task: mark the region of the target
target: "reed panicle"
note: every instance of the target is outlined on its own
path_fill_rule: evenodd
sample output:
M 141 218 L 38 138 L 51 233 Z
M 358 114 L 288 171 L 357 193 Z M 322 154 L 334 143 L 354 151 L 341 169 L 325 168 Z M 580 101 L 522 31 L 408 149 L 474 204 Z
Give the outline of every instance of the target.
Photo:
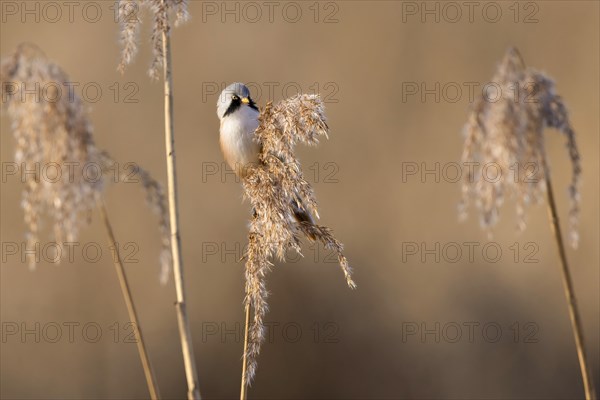
M 103 179 L 84 179 L 82 172 L 90 164 L 99 166 L 100 152 L 92 141 L 91 128 L 78 96 L 70 100 L 64 93 L 62 82 L 68 81 L 67 76 L 58 66 L 47 61 L 40 50 L 31 45 L 20 45 L 16 52 L 1 61 L 1 76 L 4 107 L 11 119 L 11 126 L 16 142 L 15 162 L 28 172 L 24 177 L 25 188 L 23 193 L 22 202 L 27 228 L 27 242 L 31 249 L 38 243 L 43 214 L 47 213 L 53 220 L 54 236 L 57 242 L 75 241 L 82 226 L 101 195 L 104 185 Z M 41 177 L 41 166 L 61 166 L 59 178 L 55 183 Z M 77 167 L 71 176 L 61 168 L 68 162 L 74 162 Z M 35 268 L 35 263 L 30 257 L 30 267 Z M 36 92 L 25 95 L 23 89 Z
M 119 182 L 125 182 L 132 181 L 140 184 L 145 193 L 146 199 L 146 203 L 154 214 L 158 217 L 158 225 L 161 241 L 160 261 L 161 267 L 159 280 L 163 285 L 168 283 L 173 263 L 171 251 L 171 246 L 169 220 L 169 215 L 166 196 L 162 185 L 152 177 L 150 173 L 136 164 L 131 167 L 133 170 L 129 170 L 120 169 L 117 162 L 112 159 L 106 152 L 102 152 L 103 158 L 102 164 L 105 171 L 119 170 Z
M 29 248 L 33 248 L 38 241 L 44 214 L 52 219 L 53 236 L 58 243 L 76 241 L 80 228 L 89 221 L 89 217 L 103 195 L 103 191 L 110 181 L 106 176 L 115 170 L 119 170 L 118 182 L 133 181 L 130 171 L 122 171 L 108 153 L 98 148 L 93 139 L 93 130 L 82 100 L 67 85 L 70 80 L 67 74 L 56 64 L 48 60 L 41 50 L 30 44 L 21 44 L 14 53 L 1 61 L 1 79 L 4 96 L 3 106 L 11 120 L 11 128 L 16 141 L 15 161 L 26 173 L 22 174 L 25 186 L 22 202 L 25 218 Z M 171 263 L 166 201 L 162 186 L 146 171 L 137 167 L 136 175 L 146 194 L 148 203 L 159 219 L 159 230 L 162 238 L 161 259 L 161 277 L 168 276 Z M 42 168 L 53 173 L 48 172 L 42 177 Z
M 581 163 L 574 132 L 570 122 L 568 113 L 562 98 L 556 94 L 553 81 L 544 74 L 526 66 L 516 48 L 510 48 L 500 64 L 492 80 L 491 92 L 477 99 L 468 118 L 465 128 L 466 139 L 462 156 L 463 165 L 475 165 L 464 177 L 462 189 L 461 217 L 465 217 L 470 195 L 475 198 L 476 205 L 480 212 L 482 225 L 489 233 L 498 220 L 499 210 L 507 196 L 515 196 L 517 204 L 518 228 L 522 231 L 526 226 L 526 208 L 529 204 L 542 202 L 546 191 L 546 173 L 543 167 L 547 163 L 544 145 L 544 128 L 555 128 L 565 135 L 572 168 L 572 176 L 569 188 L 570 210 L 569 214 L 570 228 L 570 244 L 577 248 L 578 238 L 579 204 L 580 200 L 579 187 L 581 172 Z
M 544 129 L 553 128 L 565 135 L 572 171 L 572 175 L 568 193 L 571 205 L 569 215 L 571 245 L 576 248 L 579 240 L 578 232 L 581 168 L 581 161 L 573 129 L 563 99 L 556 94 L 553 81 L 544 74 L 526 66 L 517 49 L 511 47 L 498 67 L 492 83 L 496 85 L 496 94 L 493 99 L 481 97 L 475 102 L 465 127 L 466 137 L 462 158 L 463 165 L 471 164 L 477 166 L 466 177 L 462 187 L 463 195 L 461 210 L 464 213 L 470 195 L 474 196 L 481 215 L 482 226 L 489 231 L 496 222 L 506 193 L 517 198 L 517 212 L 520 230 L 525 228 L 525 207 L 532 202 L 540 203 L 545 195 L 547 199 L 549 221 L 556 242 L 564 291 L 580 368 L 585 396 L 589 400 L 595 398 L 592 374 L 587 360 L 582 323 L 576 300 L 575 291 L 568 263 L 552 186 L 549 166 L 544 147 Z M 491 165 L 499 169 L 493 178 L 483 176 L 483 169 Z
M 290 250 L 301 252 L 301 235 L 321 242 L 328 249 L 335 251 L 349 288 L 355 288 L 351 268 L 342 252 L 343 246 L 333 235 L 329 228 L 308 222 L 298 223 L 291 204 L 297 204 L 318 216 L 317 205 L 313 189 L 303 176 L 300 163 L 293 152 L 296 144 L 316 145 L 320 137 L 327 137 L 327 127 L 322 100 L 316 95 L 298 95 L 274 105 L 270 102 L 261 113 L 259 119 L 259 126 L 255 132 L 256 139 L 262 146 L 258 165 L 250 166 L 244 182 L 245 196 L 249 200 L 255 212 L 249 227 L 249 243 L 246 255 L 245 275 L 246 279 L 246 295 L 245 300 L 247 316 L 251 307 L 253 315 L 250 327 L 246 326 L 247 340 L 244 352 L 244 372 L 242 378 L 242 399 L 246 386 L 252 382 L 256 372 L 258 357 L 265 333 L 264 318 L 268 308 L 265 278 L 273 265 L 271 260 L 285 261 L 285 253 Z
M 133 60 L 138 50 L 138 39 L 140 27 L 142 22 L 141 17 L 141 9 L 148 8 L 153 18 L 153 24 L 151 38 L 153 56 L 148 73 L 152 79 L 156 79 L 160 78 L 160 70 L 164 66 L 163 37 L 163 33 L 168 33 L 170 29 L 170 15 L 175 14 L 174 21 L 176 26 L 188 20 L 189 16 L 187 5 L 187 0 L 118 0 L 118 14 L 121 27 L 121 42 L 122 46 L 121 61 L 118 68 L 120 72 L 124 72 L 126 68 Z

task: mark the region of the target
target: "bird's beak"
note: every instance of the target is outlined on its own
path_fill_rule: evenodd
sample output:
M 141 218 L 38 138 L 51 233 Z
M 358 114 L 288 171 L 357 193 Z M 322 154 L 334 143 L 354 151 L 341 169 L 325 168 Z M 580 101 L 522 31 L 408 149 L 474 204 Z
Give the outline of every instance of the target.
M 250 102 L 249 98 L 245 97 L 241 99 L 241 102 L 245 104 L 249 104 Z

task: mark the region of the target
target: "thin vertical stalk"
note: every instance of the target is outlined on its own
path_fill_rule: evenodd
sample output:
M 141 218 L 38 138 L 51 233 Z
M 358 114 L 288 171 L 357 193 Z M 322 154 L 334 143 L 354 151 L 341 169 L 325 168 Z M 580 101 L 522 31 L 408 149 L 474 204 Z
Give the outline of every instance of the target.
M 186 309 L 183 264 L 181 253 L 181 242 L 179 232 L 179 221 L 177 195 L 176 165 L 173 114 L 173 103 L 170 34 L 167 28 L 162 33 L 165 107 L 165 133 L 168 186 L 168 195 L 172 252 L 174 279 L 176 291 L 176 306 L 178 323 L 188 390 L 188 399 L 197 400 L 201 398 L 195 361 L 190 327 Z
M 561 266 L 562 279 L 570 317 L 582 377 L 585 394 L 585 399 L 590 400 L 595 399 L 595 393 L 593 387 L 593 382 L 586 356 L 583 333 L 583 329 L 576 300 L 575 293 L 569 268 L 564 244 L 561 233 L 559 220 L 550 177 L 549 169 L 544 159 L 543 163 L 544 173 L 546 180 L 548 203 L 548 212 L 552 230 L 556 240 Z
M 241 383 L 240 400 L 247 400 L 247 382 L 246 378 L 247 372 L 247 359 L 248 339 L 249 331 L 250 309 L 250 304 L 251 303 L 247 302 L 245 308 L 245 329 L 244 338 L 243 361 L 242 370 Z
M 139 322 L 137 314 L 119 251 L 117 242 L 111 225 L 108 216 L 104 203 L 100 199 L 99 207 L 106 230 L 110 246 L 115 249 L 114 263 L 121 289 L 126 305 L 130 321 L 133 325 L 137 349 L 141 360 L 150 396 L 152 400 L 156 400 L 160 398 L 159 390 L 143 337 L 141 326 Z

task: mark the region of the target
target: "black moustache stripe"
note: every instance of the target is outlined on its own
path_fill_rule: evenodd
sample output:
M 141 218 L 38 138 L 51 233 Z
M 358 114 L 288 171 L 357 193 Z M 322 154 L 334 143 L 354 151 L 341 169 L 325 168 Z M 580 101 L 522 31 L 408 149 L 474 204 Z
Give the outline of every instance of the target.
M 233 100 L 228 108 L 225 113 L 224 116 L 225 117 L 233 113 L 238 109 L 241 107 L 241 101 L 238 97 L 237 99 Z
M 228 108 L 225 113 L 224 116 L 225 117 L 233 113 L 241 107 L 242 105 L 241 99 L 237 98 L 236 100 L 233 100 Z M 257 111 L 259 111 L 258 107 L 256 105 L 253 100 L 249 98 L 249 101 L 248 106 Z

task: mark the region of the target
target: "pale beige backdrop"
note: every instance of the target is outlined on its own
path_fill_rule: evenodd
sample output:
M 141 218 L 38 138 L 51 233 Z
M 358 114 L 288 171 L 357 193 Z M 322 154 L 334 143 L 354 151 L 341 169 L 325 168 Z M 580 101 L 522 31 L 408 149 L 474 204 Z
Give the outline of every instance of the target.
M 513 201 L 506 203 L 494 240 L 503 252 L 499 262 L 488 262 L 480 251 L 488 241 L 473 215 L 463 224 L 456 219 L 461 186 L 430 175 L 401 177 L 408 164 L 429 168 L 459 161 L 469 100 L 465 92 L 454 103 L 449 92 L 436 103 L 434 96 L 402 98 L 407 82 L 434 84 L 487 82 L 507 47 L 517 45 L 527 63 L 552 75 L 571 112 L 583 160 L 581 246 L 568 252 L 596 378 L 599 366 L 599 210 L 598 186 L 599 140 L 599 4 L 592 1 L 544 1 L 520 3 L 516 23 L 513 2 L 495 2 L 503 16 L 494 24 L 479 2 L 470 23 L 467 6 L 459 2 L 463 15 L 454 23 L 455 13 L 438 2 L 409 4 L 440 10 L 440 21 L 404 14 L 402 1 L 345 1 L 317 3 L 316 23 L 314 2 L 296 2 L 303 14 L 295 24 L 292 6 L 277 2 L 271 23 L 264 2 L 252 3 L 263 10 L 260 18 L 242 3 L 190 1 L 191 21 L 173 32 L 176 131 L 183 247 L 190 316 L 202 393 L 206 398 L 229 398 L 238 395 L 242 338 L 230 332 L 243 320 L 243 265 L 235 248 L 245 245 L 249 205 L 241 202 L 242 190 L 232 177 L 203 176 L 203 171 L 221 163 L 214 93 L 206 90 L 235 81 L 256 83 L 262 90 L 258 103 L 284 98 L 283 87 L 328 93 L 327 111 L 331 136 L 316 149 L 299 148 L 299 154 L 319 199 L 322 222 L 335 230 L 356 273 L 357 291 L 346 289 L 340 269 L 320 250 L 306 248 L 304 260 L 277 266 L 268 278 L 272 343 L 265 343 L 250 398 L 575 398 L 583 394 L 554 245 L 543 205 L 529 210 L 527 231 L 516 234 Z M 125 341 L 127 316 L 98 217 L 94 215 L 79 242 L 100 244 L 105 253 L 99 263 L 87 263 L 79 250 L 73 262 L 41 262 L 34 273 L 16 256 L 5 255 L 1 269 L 1 319 L 3 326 L 0 384 L 2 398 L 110 399 L 142 398 L 148 394 L 134 344 Z M 22 41 L 35 42 L 79 84 L 97 83 L 104 93 L 97 103 L 88 102 L 97 144 L 122 162 L 137 162 L 166 184 L 161 84 L 146 78 L 150 57 L 148 14 L 142 29 L 140 55 L 123 77 L 118 74 L 118 28 L 110 14 L 111 1 L 96 2 L 104 13 L 96 24 L 82 17 L 84 2 L 78 4 L 71 24 L 67 11 L 53 24 L 51 10 L 37 22 L 4 12 L 1 26 L 0 53 L 5 57 Z M 139 263 L 126 265 L 164 398 L 184 398 L 186 389 L 173 303 L 175 297 L 172 282 L 164 288 L 158 283 L 158 233 L 136 185 L 127 184 L 108 187 L 107 202 L 120 242 L 137 242 Z M 25 229 L 20 202 L 21 182 L 8 176 L 1 185 L 1 243 L 22 243 Z M 547 144 L 561 216 L 565 221 L 570 167 L 563 137 L 549 130 Z M 401 251 L 411 242 L 431 248 L 458 245 L 464 252 L 457 262 L 427 254 L 410 256 Z M 1 163 L 12 162 L 15 147 L 8 118 L 2 115 Z M 239 6 L 239 22 L 210 12 Z M 5 328 L 17 326 L 36 331 L 41 335 L 8 335 Z M 423 323 L 441 337 L 406 334 Z M 535 263 L 525 263 L 528 242 L 536 246 Z M 479 242 L 473 261 L 466 254 L 465 242 Z M 62 327 L 62 336 L 53 344 L 55 324 Z M 103 334 L 93 344 L 94 326 L 100 326 Z M 137 103 L 124 102 L 132 87 L 139 90 L 131 96 Z M 68 323 L 75 323 L 73 341 L 69 341 Z M 496 326 L 503 330 L 493 344 Z M 514 243 L 521 249 L 515 263 Z M 115 81 L 120 91 L 115 102 Z M 471 341 L 468 326 L 475 327 Z

